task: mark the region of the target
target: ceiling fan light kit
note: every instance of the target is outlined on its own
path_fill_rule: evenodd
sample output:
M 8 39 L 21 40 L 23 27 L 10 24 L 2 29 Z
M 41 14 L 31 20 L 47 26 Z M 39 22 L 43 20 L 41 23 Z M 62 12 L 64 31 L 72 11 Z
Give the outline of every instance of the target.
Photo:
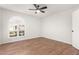
M 37 10 L 37 14 L 38 13 L 41 11 Z

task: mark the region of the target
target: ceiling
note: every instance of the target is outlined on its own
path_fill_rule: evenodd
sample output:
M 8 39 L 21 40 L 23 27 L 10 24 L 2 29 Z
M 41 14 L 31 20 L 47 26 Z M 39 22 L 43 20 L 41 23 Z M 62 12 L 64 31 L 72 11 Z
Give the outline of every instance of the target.
M 45 17 L 51 15 L 52 14 L 56 14 L 54 13 L 60 12 L 66 10 L 72 9 L 72 10 L 76 8 L 79 8 L 79 4 L 39 4 L 42 6 L 46 5 L 48 8 L 44 10 L 47 11 L 45 13 L 41 13 L 35 14 L 35 12 L 27 9 L 31 9 L 34 8 L 32 9 L 36 8 L 32 5 L 34 4 L 0 4 L 0 7 L 8 9 L 19 12 L 24 13 L 31 16 L 41 17 Z

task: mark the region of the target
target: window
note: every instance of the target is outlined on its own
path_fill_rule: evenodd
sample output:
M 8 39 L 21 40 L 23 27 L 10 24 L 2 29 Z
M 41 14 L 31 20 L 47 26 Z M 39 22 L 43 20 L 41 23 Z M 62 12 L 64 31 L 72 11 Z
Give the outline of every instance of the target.
M 12 17 L 11 19 L 10 17 L 9 24 L 9 28 L 8 26 L 9 30 L 9 37 L 12 37 L 23 36 L 25 35 L 25 24 L 23 19 L 19 17 Z

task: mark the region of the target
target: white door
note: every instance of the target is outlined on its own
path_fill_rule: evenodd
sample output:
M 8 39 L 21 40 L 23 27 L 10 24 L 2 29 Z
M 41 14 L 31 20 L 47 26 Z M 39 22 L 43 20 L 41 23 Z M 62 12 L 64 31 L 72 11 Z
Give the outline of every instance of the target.
M 73 29 L 72 36 L 72 44 L 75 48 L 79 49 L 79 10 L 77 10 L 73 12 L 72 15 L 72 31 Z

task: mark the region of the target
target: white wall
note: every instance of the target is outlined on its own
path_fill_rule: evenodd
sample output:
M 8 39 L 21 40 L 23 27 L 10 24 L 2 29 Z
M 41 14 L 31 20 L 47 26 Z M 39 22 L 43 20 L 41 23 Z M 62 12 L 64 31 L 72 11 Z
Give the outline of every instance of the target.
M 52 39 L 63 42 L 71 44 L 72 40 L 72 31 L 71 33 L 72 29 L 72 11 L 71 10 L 69 11 L 64 11 L 53 15 L 45 18 L 46 19 L 41 20 L 43 21 L 43 26 L 42 29 L 43 27 L 42 32 L 43 37 L 44 37 Z
M 0 45 L 2 42 L 2 11 L 1 13 L 2 9 L 0 9 Z
M 25 14 L 20 13 L 12 11 L 6 9 L 2 9 L 2 11 L 1 10 L 0 12 L 2 12 L 2 18 L 3 17 L 2 21 L 2 25 L 0 26 L 3 26 L 2 30 L 3 30 L 1 42 L 4 43 L 16 41 L 21 40 L 28 39 L 36 37 L 40 37 L 40 36 L 52 39 L 60 41 L 65 42 L 70 44 L 72 41 L 71 36 L 73 35 L 71 34 L 72 28 L 72 20 L 71 22 L 72 18 L 72 15 L 71 17 L 72 11 L 64 11 L 53 15 L 45 18 L 43 19 L 39 19 L 35 17 L 29 16 L 28 16 Z M 24 20 L 26 24 L 26 33 L 25 37 L 10 38 L 8 38 L 8 23 L 10 18 L 15 16 L 18 16 L 24 19 Z
M 75 11 L 72 13 L 73 18 L 72 16 L 72 18 L 73 22 L 72 20 L 72 26 L 73 24 L 72 28 L 74 32 L 71 34 L 73 34 L 72 39 L 72 45 L 78 49 L 79 49 L 79 9 Z
M 38 37 L 39 37 L 40 30 L 39 25 L 40 27 L 40 23 L 39 19 L 36 18 L 31 16 L 28 16 L 25 14 L 20 13 L 8 10 L 4 9 L 0 12 L 3 12 L 2 16 L 3 16 L 2 22 L 3 28 L 2 27 L 3 33 L 2 37 L 3 35 L 2 43 L 12 42 L 15 41 L 27 39 Z M 8 23 L 10 18 L 15 16 L 18 16 L 22 18 L 23 18 L 24 22 L 25 20 L 26 28 L 25 26 L 26 30 L 26 34 L 25 32 L 26 35 L 23 37 L 12 38 L 8 38 Z

